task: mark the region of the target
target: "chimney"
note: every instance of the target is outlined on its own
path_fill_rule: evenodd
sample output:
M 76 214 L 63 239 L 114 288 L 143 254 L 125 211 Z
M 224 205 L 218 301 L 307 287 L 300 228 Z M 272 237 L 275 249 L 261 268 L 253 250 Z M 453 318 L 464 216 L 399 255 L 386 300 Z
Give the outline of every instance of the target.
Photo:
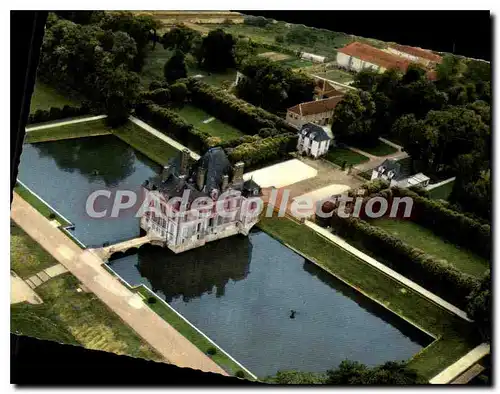
M 201 191 L 203 188 L 205 184 L 205 178 L 206 170 L 201 166 L 200 166 L 197 171 L 196 184 L 199 190 Z
M 181 151 L 181 154 L 180 171 L 180 174 L 186 174 L 187 172 L 188 165 L 190 156 L 189 149 L 186 148 Z
M 169 165 L 167 165 L 163 167 L 163 170 L 161 176 L 161 181 L 164 182 L 167 180 L 170 174 L 170 170 L 171 166 Z
M 244 162 L 239 162 L 235 164 L 233 171 L 233 184 L 240 183 L 238 182 L 243 182 L 243 176 L 244 166 Z
M 222 192 L 223 192 L 227 189 L 229 182 L 229 177 L 227 174 L 223 176 L 222 180 L 222 184 L 221 189 L 222 187 Z

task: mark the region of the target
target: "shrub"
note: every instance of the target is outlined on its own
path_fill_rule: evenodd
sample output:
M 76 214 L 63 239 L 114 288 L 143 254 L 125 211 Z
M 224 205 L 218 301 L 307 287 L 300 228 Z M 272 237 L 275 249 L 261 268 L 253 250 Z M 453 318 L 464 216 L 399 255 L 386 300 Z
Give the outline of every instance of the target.
M 51 221 L 52 220 L 56 219 L 56 214 L 52 212 L 51 212 L 48 217 Z
M 212 355 L 212 356 L 216 354 L 217 353 L 217 349 L 214 347 L 210 347 L 209 349 L 208 347 L 207 353 L 208 355 Z
M 48 110 L 38 110 L 34 113 L 29 115 L 28 119 L 27 124 L 33 124 L 57 120 L 90 114 L 91 110 L 90 104 L 88 102 L 84 102 L 80 107 L 75 107 L 66 105 L 61 108 L 56 107 L 52 107 Z
M 150 296 L 147 300 L 147 302 L 150 304 L 155 304 L 157 301 L 156 297 L 151 296 L 151 298 Z
M 238 370 L 235 374 L 235 376 L 242 379 L 245 378 L 246 375 L 245 374 L 242 370 Z

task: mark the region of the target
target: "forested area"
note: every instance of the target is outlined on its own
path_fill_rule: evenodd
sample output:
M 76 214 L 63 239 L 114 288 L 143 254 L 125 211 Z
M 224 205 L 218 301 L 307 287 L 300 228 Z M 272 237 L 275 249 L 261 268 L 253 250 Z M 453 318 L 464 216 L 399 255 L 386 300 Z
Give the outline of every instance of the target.
M 425 70 L 416 65 L 411 65 L 405 74 L 392 69 L 380 74 L 369 71 L 363 71 L 357 74 L 353 86 L 360 88 L 358 92 L 349 93 L 337 107 L 333 119 L 332 130 L 338 141 L 359 146 L 373 146 L 382 135 L 400 144 L 412 158 L 415 173 L 421 171 L 434 178 L 442 179 L 456 174 L 457 178 L 450 200 L 465 210 L 488 220 L 491 213 L 491 189 L 490 178 L 491 156 L 491 71 L 489 63 L 460 58 L 449 55 L 443 58 L 443 63 L 436 66 L 436 80 L 430 80 Z

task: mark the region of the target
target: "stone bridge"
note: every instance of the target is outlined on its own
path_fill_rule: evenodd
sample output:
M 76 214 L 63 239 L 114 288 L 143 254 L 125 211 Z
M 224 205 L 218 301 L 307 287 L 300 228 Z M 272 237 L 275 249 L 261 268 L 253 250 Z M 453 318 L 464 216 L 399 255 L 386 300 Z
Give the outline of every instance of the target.
M 151 243 L 155 241 L 155 237 L 149 234 L 145 236 L 132 239 L 104 247 L 92 249 L 92 252 L 99 256 L 104 262 L 110 258 L 113 253 L 120 252 L 125 252 L 132 248 L 138 248 L 144 244 Z

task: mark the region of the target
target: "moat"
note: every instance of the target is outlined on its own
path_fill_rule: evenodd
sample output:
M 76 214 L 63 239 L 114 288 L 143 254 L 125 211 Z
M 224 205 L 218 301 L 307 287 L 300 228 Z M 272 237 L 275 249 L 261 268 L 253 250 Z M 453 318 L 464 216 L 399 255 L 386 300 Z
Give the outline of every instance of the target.
M 257 376 L 273 374 L 278 370 L 293 369 L 307 371 L 322 371 L 336 366 L 345 358 L 373 365 L 390 360 L 408 359 L 431 340 L 403 321 L 315 266 L 262 231 L 255 228 L 248 237 L 237 236 L 210 243 L 203 247 L 177 255 L 168 250 L 146 245 L 130 255 L 114 255 L 109 265 L 130 284 L 145 284 Z M 113 136 L 107 136 L 25 145 L 21 159 L 19 179 L 75 224 L 74 235 L 87 246 L 99 246 L 104 242 L 113 243 L 139 235 L 138 219 L 133 209 L 117 218 L 92 219 L 84 212 L 87 195 L 98 189 L 124 189 L 138 191 L 142 181 L 160 170 L 159 166 Z M 294 318 L 290 318 L 291 309 L 296 311 Z

